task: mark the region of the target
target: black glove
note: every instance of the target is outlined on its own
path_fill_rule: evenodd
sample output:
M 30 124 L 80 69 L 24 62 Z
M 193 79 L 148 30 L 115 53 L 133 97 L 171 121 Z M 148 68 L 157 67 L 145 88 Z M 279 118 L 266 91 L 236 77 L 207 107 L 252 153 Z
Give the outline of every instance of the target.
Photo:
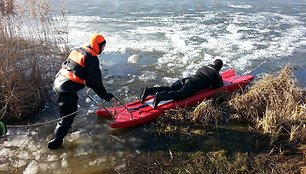
M 110 93 L 106 93 L 103 95 L 103 99 L 107 100 L 105 101 L 110 101 L 114 96 L 114 95 Z

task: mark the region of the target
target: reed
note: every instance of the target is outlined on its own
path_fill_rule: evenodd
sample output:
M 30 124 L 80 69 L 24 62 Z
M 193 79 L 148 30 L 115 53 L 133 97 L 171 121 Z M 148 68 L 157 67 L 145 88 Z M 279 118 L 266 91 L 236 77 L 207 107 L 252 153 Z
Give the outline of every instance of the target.
M 0 62 L 0 120 L 19 120 L 32 114 L 40 108 L 46 100 L 54 77 L 64 56 L 67 52 L 67 43 L 55 27 L 53 17 L 49 14 L 50 7 L 47 1 L 26 1 L 22 4 L 13 0 L 8 1 L 0 1 Z
M 241 118 L 250 120 L 252 122 L 255 129 L 264 131 L 262 133 L 269 133 L 273 138 L 274 141 L 282 135 L 288 136 L 290 141 L 304 143 L 306 142 L 306 114 L 305 101 L 306 103 L 305 94 L 306 94 L 305 90 L 298 86 L 296 79 L 290 67 L 285 67 L 275 75 L 266 75 L 259 81 L 246 93 L 242 95 L 238 94 L 231 98 L 228 103 L 231 110 Z
M 180 124 L 176 123 L 185 123 L 185 127 L 192 124 L 200 124 L 204 126 L 208 126 L 213 124 L 217 127 L 222 123 L 231 121 L 232 122 L 241 124 L 241 120 L 247 126 L 254 130 L 260 131 L 264 134 L 269 134 L 271 138 L 271 145 L 277 140 L 283 137 L 287 138 L 290 142 L 302 144 L 306 142 L 306 101 L 305 97 L 306 91 L 297 85 L 296 79 L 290 67 L 284 67 L 281 71 L 274 75 L 264 75 L 261 80 L 257 81 L 247 90 L 229 95 L 225 93 L 217 95 L 215 98 L 202 101 L 192 112 L 180 109 L 175 112 L 171 111 L 166 112 L 164 116 L 157 119 L 157 129 L 159 133 L 170 133 L 179 130 Z
M 173 135 L 177 132 L 184 133 L 188 136 L 188 131 L 189 131 L 188 127 L 182 126 L 183 125 L 187 122 L 190 122 L 190 114 L 193 114 L 185 109 L 181 109 L 177 108 L 178 109 L 173 109 L 166 111 L 164 115 L 163 116 L 158 118 L 157 127 L 156 125 L 155 131 L 159 134 L 166 134 Z
M 221 123 L 219 122 L 224 120 L 224 115 L 226 112 L 225 107 L 226 109 L 226 105 L 225 101 L 229 99 L 230 95 L 229 93 L 223 92 L 219 92 L 216 96 L 215 98 L 208 100 L 204 100 L 194 109 L 190 119 L 191 121 L 196 123 L 200 123 L 205 126 L 212 124 L 215 124 L 216 126 L 220 124 Z

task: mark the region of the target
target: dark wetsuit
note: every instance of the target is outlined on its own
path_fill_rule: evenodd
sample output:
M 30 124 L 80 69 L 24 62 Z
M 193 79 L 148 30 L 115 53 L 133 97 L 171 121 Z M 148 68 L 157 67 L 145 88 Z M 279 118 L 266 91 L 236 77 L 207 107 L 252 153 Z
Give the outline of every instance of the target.
M 197 92 L 198 92 L 205 89 L 211 88 L 215 88 L 220 87 L 223 83 L 221 76 L 220 76 L 218 71 L 215 69 L 213 65 L 208 65 L 202 67 L 196 71 L 196 74 L 190 77 L 184 78 L 180 80 L 177 81 L 170 86 L 169 87 L 165 86 L 161 87 L 153 87 L 149 88 L 149 95 L 153 95 L 157 92 L 162 92 L 162 98 L 163 100 L 167 100 L 171 99 L 178 100 L 186 98 L 191 96 Z
M 76 115 L 77 109 L 78 97 L 77 92 L 82 89 L 86 86 L 94 90 L 95 93 L 102 99 L 106 93 L 105 87 L 102 82 L 101 71 L 99 67 L 99 61 L 97 56 L 93 56 L 89 51 L 87 51 L 83 48 L 75 49 L 85 55 L 84 61 L 85 67 L 82 68 L 82 75 L 84 78 L 85 84 L 75 82 L 61 74 L 61 72 L 58 73 L 54 82 L 54 88 L 57 94 L 58 98 L 58 105 L 60 113 L 60 117 L 65 117 L 63 116 L 72 115 L 62 119 L 58 124 L 55 131 L 55 136 L 59 139 L 63 139 L 66 135 L 71 126 Z M 79 66 L 69 58 L 63 63 L 62 69 L 69 69 L 69 71 L 78 71 L 76 67 Z

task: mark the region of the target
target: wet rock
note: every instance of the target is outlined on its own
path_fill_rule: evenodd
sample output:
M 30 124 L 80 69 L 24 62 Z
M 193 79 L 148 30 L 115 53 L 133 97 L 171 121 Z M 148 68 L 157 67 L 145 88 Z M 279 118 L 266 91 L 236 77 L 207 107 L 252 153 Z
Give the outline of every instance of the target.
M 16 147 L 20 148 L 22 145 L 25 145 L 26 141 L 29 139 L 27 135 L 22 135 L 18 136 L 18 138 L 14 138 L 9 141 L 4 142 L 4 147 Z
M 11 154 L 12 154 L 10 149 L 8 148 L 4 148 L 0 151 L 0 155 L 2 159 L 5 157 L 9 157 L 10 155 Z
M 92 153 L 93 151 L 94 150 L 87 146 L 80 146 L 79 148 L 75 150 L 74 156 L 85 156 Z
M 42 155 L 45 154 L 46 154 L 46 149 L 42 149 L 38 150 L 37 149 L 34 151 L 32 151 L 32 156 L 36 157 L 35 158 L 35 160 L 38 160 L 36 161 L 40 160 Z
M 19 151 L 18 155 L 17 153 L 17 158 L 22 159 L 30 159 L 31 158 L 31 154 L 30 156 L 29 152 L 25 151 Z
M 8 164 L 0 164 L 0 171 L 7 171 L 9 167 L 8 168 Z
M 39 163 L 39 173 L 50 173 L 50 171 L 54 171 L 54 169 L 58 169 L 60 167 L 58 163 L 59 162 L 49 162 L 47 163 Z
M 117 151 L 116 154 L 120 157 L 121 157 L 125 154 L 121 151 Z
M 67 141 L 71 142 L 76 140 L 80 138 L 80 133 L 82 132 L 79 131 L 75 131 L 77 132 L 74 132 L 67 136 Z
M 114 147 L 114 150 L 123 150 L 125 148 L 123 144 L 118 142 L 116 142 L 113 147 Z
M 115 167 L 116 172 L 117 171 L 119 171 L 125 168 L 126 166 L 126 164 L 122 164 Z
M 130 137 L 128 141 L 131 143 L 136 143 L 137 141 L 138 140 L 134 137 L 131 137 L 131 139 Z
M 39 171 L 38 163 L 34 160 L 30 162 L 24 171 L 23 174 L 37 174 Z
M 107 160 L 104 158 L 99 158 L 93 161 L 89 162 L 89 166 L 99 165 Z
M 57 161 L 58 159 L 57 155 L 48 155 L 47 157 L 47 161 Z
M 63 158 L 67 157 L 67 153 L 62 153 L 60 156 L 60 158 Z
M 61 167 L 63 168 L 68 167 L 68 163 L 66 159 L 64 157 L 61 162 Z
M 33 136 L 38 134 L 39 133 L 35 131 L 31 131 L 30 134 L 31 135 Z
M 25 160 L 15 160 L 12 165 L 14 166 L 12 167 L 19 168 L 27 164 L 27 161 Z

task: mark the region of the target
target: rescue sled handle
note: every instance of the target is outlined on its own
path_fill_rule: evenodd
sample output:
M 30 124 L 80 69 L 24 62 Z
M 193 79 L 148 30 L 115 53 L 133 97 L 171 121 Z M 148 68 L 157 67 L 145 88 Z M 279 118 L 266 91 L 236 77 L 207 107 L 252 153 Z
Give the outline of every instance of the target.
M 129 111 L 131 110 L 127 108 L 125 104 L 122 100 L 117 97 L 119 96 L 114 95 L 114 97 L 125 109 L 129 112 L 130 116 L 130 120 L 133 120 L 133 115 L 131 111 Z
M 87 91 L 87 97 L 91 99 L 100 109 L 101 107 L 107 111 L 109 115 L 110 114 L 112 117 L 113 119 L 114 117 L 114 116 L 107 108 L 100 104 L 89 94 L 90 90 L 89 88 Z
M 88 89 L 87 92 L 87 97 L 91 99 L 97 106 L 101 107 L 107 111 L 113 118 L 115 118 L 114 114 L 113 114 L 105 107 L 101 104 L 96 101 L 89 93 L 91 89 Z M 131 112 L 125 105 L 122 101 L 122 100 L 119 99 L 119 96 L 118 98 L 115 94 L 114 97 L 115 101 L 116 100 L 129 112 L 130 116 L 130 120 L 134 119 L 133 118 L 133 114 Z

